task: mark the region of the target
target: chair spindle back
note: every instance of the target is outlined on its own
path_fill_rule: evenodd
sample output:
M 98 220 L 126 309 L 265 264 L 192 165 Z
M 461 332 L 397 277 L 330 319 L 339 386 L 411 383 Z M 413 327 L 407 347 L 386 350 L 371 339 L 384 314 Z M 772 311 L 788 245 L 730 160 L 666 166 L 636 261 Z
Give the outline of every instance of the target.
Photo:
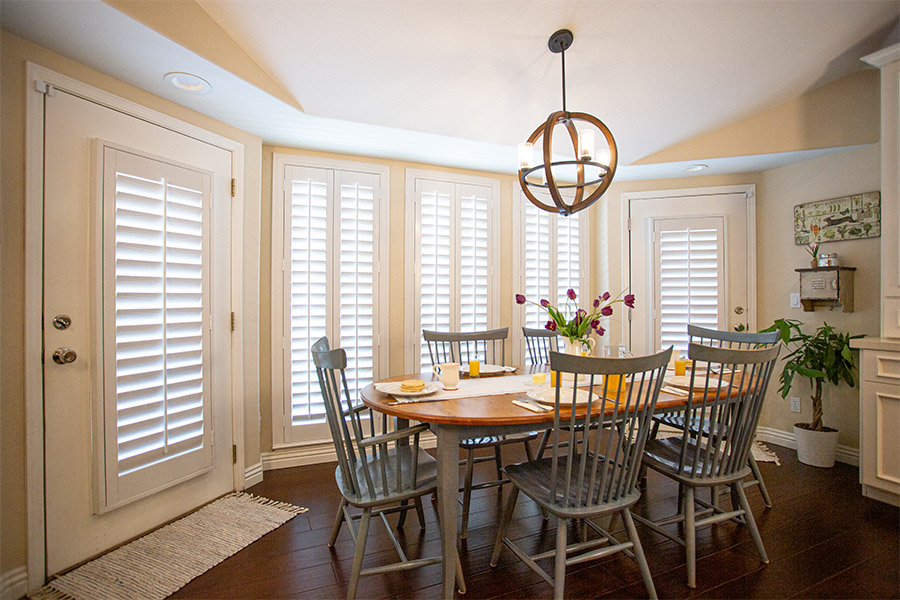
M 552 434 L 551 478 L 549 502 L 562 508 L 587 508 L 626 500 L 636 492 L 643 449 L 651 427 L 651 421 L 672 349 L 670 348 L 654 355 L 632 358 L 592 358 L 550 352 L 551 370 L 574 374 L 574 388 L 569 388 L 562 375 L 557 377 L 556 396 Z M 605 411 L 585 419 L 581 428 L 578 415 L 591 414 L 598 402 L 605 402 Z M 578 404 L 579 395 L 585 394 L 576 387 L 587 385 L 591 395 L 586 404 Z M 599 426 L 605 423 L 618 425 L 605 431 Z
M 526 344 L 529 363 L 532 365 L 549 365 L 549 353 L 558 351 L 558 333 L 555 331 L 523 327 L 522 329 Z
M 505 344 L 510 332 L 506 327 L 492 330 L 471 332 L 440 332 L 423 330 L 423 339 L 427 342 L 430 356 L 433 365 L 448 362 L 457 362 L 464 364 L 471 360 L 477 359 L 484 363 L 505 366 Z

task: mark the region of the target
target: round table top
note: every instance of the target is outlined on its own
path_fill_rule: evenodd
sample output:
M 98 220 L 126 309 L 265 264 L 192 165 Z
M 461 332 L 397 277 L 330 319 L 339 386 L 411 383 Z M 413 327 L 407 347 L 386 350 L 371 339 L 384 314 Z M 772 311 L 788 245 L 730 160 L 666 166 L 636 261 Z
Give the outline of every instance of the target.
M 525 400 L 526 392 L 455 398 L 438 401 L 389 404 L 395 397 L 376 390 L 373 384 L 369 384 L 361 392 L 361 398 L 366 406 L 382 413 L 395 417 L 427 423 L 450 425 L 475 425 L 484 426 L 553 423 L 554 411 L 535 412 L 511 403 L 516 399 Z M 657 405 L 657 410 L 685 405 L 686 397 L 661 393 Z M 433 373 L 426 373 L 401 375 L 385 379 L 379 382 L 391 382 L 409 379 L 421 379 L 425 382 L 438 380 Z M 517 367 L 517 372 L 489 376 L 498 377 L 545 372 L 550 370 L 544 366 L 532 367 Z M 596 403 L 592 413 L 597 416 L 602 409 L 612 413 L 613 405 L 608 403 Z M 586 409 L 576 410 L 576 416 L 584 416 Z M 569 416 L 569 410 L 561 410 L 561 414 Z

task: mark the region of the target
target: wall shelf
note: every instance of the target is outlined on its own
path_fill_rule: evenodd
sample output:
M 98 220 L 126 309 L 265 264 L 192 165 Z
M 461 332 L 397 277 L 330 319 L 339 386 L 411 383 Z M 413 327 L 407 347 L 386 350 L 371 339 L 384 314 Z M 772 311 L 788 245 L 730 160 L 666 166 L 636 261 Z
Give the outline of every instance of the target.
M 843 312 L 854 312 L 854 275 L 856 268 L 835 266 L 833 267 L 805 268 L 795 269 L 799 274 L 800 298 L 804 311 L 814 311 L 817 307 L 828 308 L 840 307 Z

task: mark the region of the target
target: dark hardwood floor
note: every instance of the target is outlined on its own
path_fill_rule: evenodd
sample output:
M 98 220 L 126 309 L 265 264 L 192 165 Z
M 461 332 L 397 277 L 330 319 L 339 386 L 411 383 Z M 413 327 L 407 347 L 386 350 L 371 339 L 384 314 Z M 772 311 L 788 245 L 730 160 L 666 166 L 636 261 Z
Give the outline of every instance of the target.
M 759 463 L 775 505 L 767 511 L 755 486 L 747 493 L 771 561 L 767 566 L 760 563 L 747 529 L 728 522 L 698 532 L 697 589 L 687 588 L 683 547 L 638 525 L 659 598 L 898 598 L 900 594 L 900 517 L 896 508 L 861 497 L 857 468 L 838 463 L 833 469 L 820 469 L 799 464 L 793 450 L 770 445 L 783 464 Z M 265 472 L 265 481 L 247 491 L 309 508 L 309 512 L 299 516 L 191 582 L 172 598 L 345 598 L 354 544 L 344 528 L 334 549 L 327 548 L 330 527 L 340 499 L 334 480 L 334 463 Z M 462 561 L 469 591 L 463 598 L 552 598 L 552 589 L 505 549 L 498 567 L 492 569 L 488 564 L 502 505 L 497 488 L 474 491 L 468 538 L 462 542 Z M 646 593 L 636 564 L 620 554 L 604 560 L 568 568 L 565 595 L 570 598 L 644 598 Z M 440 598 L 440 565 L 409 571 L 361 578 L 358 595 L 362 598 Z M 526 551 L 553 548 L 555 527 L 542 520 L 535 504 L 521 495 L 509 534 Z M 430 503 L 426 502 L 426 529 L 421 530 L 413 511 L 398 536 L 410 556 L 440 555 L 439 533 Z M 675 511 L 677 486 L 650 471 L 647 488 L 635 512 L 659 518 Z M 381 523 L 373 521 L 364 567 L 395 561 L 395 554 Z M 511 448 L 503 449 L 508 461 L 523 460 Z M 489 475 L 493 463 L 483 463 L 478 467 Z

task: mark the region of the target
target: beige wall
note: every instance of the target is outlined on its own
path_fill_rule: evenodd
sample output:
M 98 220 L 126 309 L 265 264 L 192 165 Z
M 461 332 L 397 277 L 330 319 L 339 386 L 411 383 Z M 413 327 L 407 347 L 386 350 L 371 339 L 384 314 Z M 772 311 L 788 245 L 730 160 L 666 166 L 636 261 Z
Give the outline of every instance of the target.
M 804 247 L 793 244 L 793 208 L 796 204 L 880 190 L 880 152 L 878 143 L 863 148 L 846 151 L 798 164 L 762 173 L 757 190 L 758 322 L 763 327 L 782 317 L 797 319 L 805 323 L 810 332 L 825 322 L 842 331 L 878 337 L 880 328 L 880 239 L 874 238 L 823 244 L 820 251 L 838 253 L 844 266 L 855 266 L 855 313 L 844 313 L 839 310 L 820 309 L 812 312 L 789 308 L 789 293 L 799 292 L 797 268 L 808 267 L 809 259 Z M 825 425 L 840 429 L 839 444 L 855 449 L 859 447 L 858 386 L 852 389 L 843 383 L 840 387 L 826 386 L 823 405 Z M 791 394 L 801 397 L 802 412 L 798 414 L 789 412 L 789 403 L 777 393 L 778 381 L 773 378 L 761 418 L 760 426 L 791 432 L 793 423 L 811 420 L 811 403 L 809 399 L 809 386 L 804 379 L 796 383 Z
M 25 67 L 25 61 L 30 61 L 109 92 L 243 143 L 245 148 L 245 168 L 242 179 L 245 204 L 243 218 L 245 247 L 252 249 L 257 245 L 260 189 L 261 141 L 257 137 L 137 89 L 2 31 L 0 38 L 2 117 L 0 124 L 2 203 L 0 207 L 0 312 L 3 316 L 0 326 L 2 345 L 0 400 L 0 490 L 0 575 L 26 565 L 25 449 L 25 419 L 23 361 L 24 333 L 24 221 Z M 246 460 L 248 466 L 259 462 L 257 390 L 245 388 Z M 258 295 L 255 283 L 257 264 L 244 264 L 245 277 L 254 282 L 244 293 L 245 310 L 255 314 Z M 250 364 L 249 375 L 255 379 L 256 361 L 255 339 L 251 336 L 245 342 L 244 355 Z

